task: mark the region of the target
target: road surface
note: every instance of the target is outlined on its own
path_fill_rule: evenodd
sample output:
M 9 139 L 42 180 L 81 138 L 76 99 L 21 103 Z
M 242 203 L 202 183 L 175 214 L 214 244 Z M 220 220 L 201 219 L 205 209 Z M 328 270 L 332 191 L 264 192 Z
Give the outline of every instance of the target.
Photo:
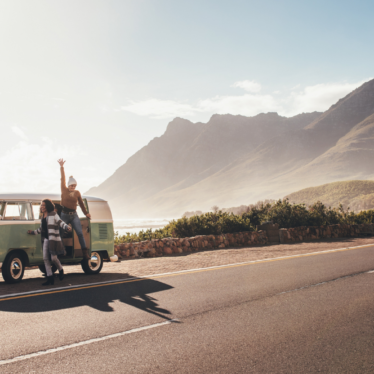
M 374 245 L 365 247 L 317 254 L 303 255 L 153 276 L 145 279 L 136 277 L 107 284 L 88 285 L 76 288 L 50 289 L 42 293 L 22 294 L 0 298 L 1 333 L 0 338 L 0 373 L 247 373 L 374 373 Z

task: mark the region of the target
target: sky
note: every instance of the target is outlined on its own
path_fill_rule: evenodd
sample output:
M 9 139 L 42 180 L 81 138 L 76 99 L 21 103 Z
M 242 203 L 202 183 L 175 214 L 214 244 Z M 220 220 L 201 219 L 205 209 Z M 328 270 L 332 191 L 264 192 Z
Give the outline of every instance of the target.
M 372 46 L 374 1 L 318 0 L 311 1 L 287 0 L 187 0 L 1 0 L 0 5 L 0 123 L 1 134 L 0 161 L 0 192 L 58 192 L 60 179 L 57 159 L 64 157 L 66 173 L 75 177 L 81 192 L 98 185 L 115 172 L 130 157 L 154 138 L 163 134 L 169 122 L 176 117 L 182 117 L 194 122 L 207 122 L 213 114 L 238 114 L 250 116 L 265 112 L 275 112 L 288 117 L 299 113 L 326 110 L 339 99 L 373 77 L 374 50 Z

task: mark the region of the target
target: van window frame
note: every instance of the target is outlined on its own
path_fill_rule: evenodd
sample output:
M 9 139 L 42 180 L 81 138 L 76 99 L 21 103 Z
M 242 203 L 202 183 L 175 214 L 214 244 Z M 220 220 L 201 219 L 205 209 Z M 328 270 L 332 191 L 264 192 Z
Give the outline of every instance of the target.
M 34 216 L 32 206 L 32 202 L 28 200 L 4 200 L 0 202 L 1 206 L 1 208 L 0 213 L 2 217 L 1 219 L 5 221 L 18 221 L 27 222 L 34 221 Z M 30 205 L 29 206 L 28 214 L 29 212 L 30 214 L 27 219 L 21 219 L 21 215 L 20 214 L 20 219 L 16 219 L 8 220 L 6 218 L 7 206 L 9 202 L 12 205 L 26 204 Z M 5 215 L 4 217 L 4 213 L 5 211 Z
M 31 207 L 33 215 L 34 222 L 36 220 L 41 220 L 41 213 L 37 214 L 39 215 L 36 217 L 35 216 L 33 207 L 36 206 L 40 207 L 39 208 L 39 211 L 40 213 L 40 208 L 41 202 L 31 201 L 30 204 L 31 202 Z
M 0 215 L 1 219 L 0 217 L 1 221 L 3 218 L 3 214 L 5 209 L 6 203 L 5 201 L 0 201 Z

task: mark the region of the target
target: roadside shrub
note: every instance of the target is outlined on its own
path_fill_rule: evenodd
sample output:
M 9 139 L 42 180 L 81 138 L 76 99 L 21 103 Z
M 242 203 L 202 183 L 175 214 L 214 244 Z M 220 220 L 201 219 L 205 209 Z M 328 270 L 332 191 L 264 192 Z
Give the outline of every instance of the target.
M 265 215 L 266 221 L 271 221 L 278 224 L 282 228 L 287 228 L 301 226 L 306 226 L 308 223 L 309 213 L 305 205 L 299 204 L 290 204 L 288 200 L 279 200 L 273 204 Z
M 119 236 L 118 232 L 115 232 L 114 239 L 115 244 L 126 243 L 145 241 L 145 240 L 160 239 L 173 236 L 171 234 L 165 226 L 164 228 L 153 231 L 152 229 L 145 230 L 142 230 L 138 233 L 130 233 L 128 232 L 124 235 Z
M 369 224 L 374 223 L 374 210 L 365 210 L 367 211 L 362 211 L 357 214 L 356 216 L 355 223 L 358 224 Z
M 200 215 L 196 215 L 189 218 L 183 217 L 180 219 L 171 221 L 166 227 L 171 232 L 173 237 L 190 237 L 198 235 L 218 235 L 224 233 L 231 233 L 243 231 L 249 231 L 255 229 L 251 225 L 250 219 L 246 214 L 240 215 L 235 215 L 231 213 L 224 213 L 221 211 L 213 213 L 211 212 Z
M 155 230 L 143 230 L 136 234 L 125 233 L 122 237 L 115 233 L 115 243 L 137 242 L 147 240 L 174 237 L 180 238 L 201 235 L 215 235 L 256 230 L 256 226 L 267 221 L 271 221 L 278 224 L 280 228 L 287 228 L 305 226 L 316 226 L 338 224 L 351 224 L 374 223 L 374 210 L 362 211 L 358 214 L 351 212 L 349 208 L 345 210 L 341 204 L 336 208 L 326 207 L 323 203 L 319 201 L 307 207 L 305 204 L 291 204 L 288 199 L 284 200 L 261 202 L 250 207 L 247 212 L 240 214 L 236 214 L 220 211 L 194 215 L 190 217 L 184 216 L 182 218 L 170 221 L 164 228 Z

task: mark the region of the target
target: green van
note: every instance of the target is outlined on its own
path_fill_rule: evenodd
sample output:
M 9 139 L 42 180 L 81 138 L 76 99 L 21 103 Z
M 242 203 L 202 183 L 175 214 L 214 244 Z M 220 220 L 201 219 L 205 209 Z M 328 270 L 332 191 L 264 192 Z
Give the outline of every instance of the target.
M 50 194 L 11 193 L 7 194 L 0 194 L 0 267 L 5 283 L 19 283 L 23 278 L 25 267 L 38 266 L 41 271 L 45 272 L 40 235 L 28 235 L 27 230 L 36 230 L 41 225 L 40 212 L 41 200 L 48 198 L 59 205 L 61 197 L 57 194 Z M 60 258 L 62 265 L 80 263 L 85 274 L 99 274 L 105 261 L 117 261 L 118 257 L 114 253 L 114 235 L 112 215 L 107 201 L 96 197 L 82 196 L 85 205 L 91 216 L 91 220 L 85 217 L 79 206 L 77 212 L 81 222 L 84 236 L 87 246 L 90 250 L 91 256 L 90 260 L 84 260 L 78 238 L 75 232 L 65 233 L 62 239 L 66 249 L 66 256 Z M 52 271 L 56 271 L 53 264 Z

